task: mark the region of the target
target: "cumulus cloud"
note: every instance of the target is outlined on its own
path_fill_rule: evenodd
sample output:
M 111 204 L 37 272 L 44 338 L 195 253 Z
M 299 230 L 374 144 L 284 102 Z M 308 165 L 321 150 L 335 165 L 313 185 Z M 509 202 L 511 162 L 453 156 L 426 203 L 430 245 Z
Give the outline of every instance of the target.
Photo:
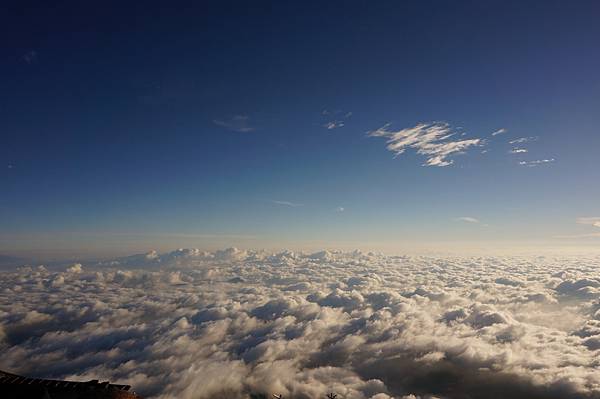
M 598 359 L 600 352 L 600 256 L 572 258 L 508 257 L 442 258 L 382 255 L 376 253 L 325 251 L 314 253 L 247 251 L 231 248 L 213 253 L 189 248 L 163 253 L 153 252 L 53 271 L 42 268 L 23 267 L 0 273 L 0 369 L 30 375 L 84 380 L 97 379 L 132 384 L 139 393 L 150 398 L 234 398 L 269 397 L 276 392 L 287 398 L 319 398 L 332 391 L 347 399 L 430 398 L 600 398 Z
M 418 154 L 425 155 L 427 159 L 423 166 L 450 166 L 454 161 L 448 158 L 453 155 L 459 154 L 465 152 L 469 147 L 483 145 L 483 139 L 472 139 L 458 140 L 454 137 L 457 132 L 446 123 L 438 122 L 431 123 L 421 123 L 411 128 L 407 128 L 396 131 L 389 129 L 390 123 L 376 130 L 367 133 L 369 137 L 383 137 L 387 138 L 387 149 L 392 152 L 397 156 L 404 153 L 407 148 L 414 148 Z
M 504 128 L 501 128 L 497 130 L 491 133 L 493 134 L 490 135 L 495 136 L 505 133 L 508 130 Z
M 226 120 L 213 120 L 213 123 L 217 125 L 233 131 L 240 132 L 251 132 L 257 129 L 249 125 L 249 117 L 246 115 L 236 115 L 231 118 Z
M 69 273 L 81 273 L 82 271 L 82 266 L 79 262 L 68 267 L 66 270 Z

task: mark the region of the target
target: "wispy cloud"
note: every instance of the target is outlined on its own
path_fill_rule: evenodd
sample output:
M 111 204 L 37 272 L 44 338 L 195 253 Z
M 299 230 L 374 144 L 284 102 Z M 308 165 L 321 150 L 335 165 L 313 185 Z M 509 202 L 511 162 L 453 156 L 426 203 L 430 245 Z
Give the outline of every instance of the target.
M 345 208 L 340 206 L 341 207 L 338 207 L 334 210 L 337 212 L 344 212 L 345 210 Z
M 521 138 L 514 139 L 510 141 L 509 140 L 509 144 L 520 144 L 538 140 L 538 137 L 523 137 Z
M 292 202 L 288 201 L 270 200 L 270 202 L 275 204 L 280 205 L 292 207 L 298 207 L 303 206 L 303 204 L 297 203 Z
M 512 149 L 509 152 L 512 154 L 527 153 L 528 151 L 528 150 L 524 148 L 520 148 L 516 147 Z
M 521 161 L 520 160 L 519 165 L 523 166 L 534 167 L 554 162 L 556 160 L 553 158 L 549 159 L 545 159 L 528 161 Z
M 28 64 L 32 64 L 36 62 L 37 62 L 38 58 L 37 52 L 35 50 L 31 50 L 24 54 L 22 58 Z
M 453 164 L 453 160 L 448 159 L 449 156 L 462 153 L 472 146 L 478 146 L 483 144 L 483 140 L 478 138 L 474 139 L 457 140 L 452 138 L 458 132 L 450 127 L 449 124 L 441 122 L 434 122 L 430 123 L 421 123 L 411 128 L 407 128 L 397 131 L 389 130 L 390 125 L 389 123 L 376 130 L 368 132 L 368 136 L 373 137 L 384 137 L 388 139 L 387 149 L 392 152 L 397 156 L 405 152 L 407 148 L 415 148 L 418 154 L 425 155 L 427 159 L 423 166 L 448 166 Z
M 500 128 L 502 129 L 499 129 L 491 133 L 492 136 L 496 136 L 504 133 L 508 130 L 504 128 Z
M 578 224 L 589 225 L 600 228 L 600 217 L 578 217 L 576 221 Z
M 554 238 L 561 239 L 571 239 L 592 238 L 600 238 L 600 232 L 596 232 L 594 233 L 575 234 L 573 235 L 562 235 L 554 236 Z
M 329 130 L 341 128 L 345 126 L 345 121 L 353 115 L 352 112 L 347 112 L 338 110 L 334 111 L 324 109 L 321 113 L 321 115 L 335 119 L 325 122 L 321 126 Z
M 459 217 L 454 219 L 454 220 L 459 222 L 474 223 L 480 223 L 480 222 L 477 218 L 466 216 L 462 216 L 464 217 Z
M 233 131 L 240 132 L 249 132 L 257 130 L 249 125 L 249 117 L 245 115 L 236 115 L 231 118 L 227 120 L 212 120 L 217 125 Z
M 324 124 L 322 126 L 329 130 L 334 130 L 332 129 L 340 128 L 344 126 L 344 121 L 334 120 L 335 121 L 331 121 Z

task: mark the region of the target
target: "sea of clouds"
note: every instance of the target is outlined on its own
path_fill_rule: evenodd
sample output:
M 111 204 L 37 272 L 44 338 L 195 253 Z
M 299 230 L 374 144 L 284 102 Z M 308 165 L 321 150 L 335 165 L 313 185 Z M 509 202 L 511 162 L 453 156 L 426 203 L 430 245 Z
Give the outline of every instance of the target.
M 77 264 L 55 270 L 35 266 L 0 272 L 0 369 L 25 375 L 80 380 L 97 379 L 130 384 L 145 397 L 208 398 L 247 398 L 278 393 L 287 398 L 322 398 L 331 391 L 343 398 L 600 398 L 600 257 L 447 257 L 387 256 L 372 253 L 323 251 L 315 254 L 250 252 L 232 249 L 210 253 L 192 249 L 160 254 L 154 252 L 93 264 Z

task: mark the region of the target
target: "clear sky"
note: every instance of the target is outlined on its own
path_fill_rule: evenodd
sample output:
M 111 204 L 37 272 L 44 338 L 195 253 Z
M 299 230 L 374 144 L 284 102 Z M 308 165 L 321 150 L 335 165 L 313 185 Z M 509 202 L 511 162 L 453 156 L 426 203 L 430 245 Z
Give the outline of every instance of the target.
M 359 248 L 400 252 L 411 249 L 600 247 L 600 5 L 597 1 L 211 2 L 168 3 L 45 2 L 34 5 L 15 2 L 0 13 L 2 36 L 0 77 L 0 254 L 87 254 L 99 256 L 178 247 L 219 248 L 230 246 L 274 249 Z

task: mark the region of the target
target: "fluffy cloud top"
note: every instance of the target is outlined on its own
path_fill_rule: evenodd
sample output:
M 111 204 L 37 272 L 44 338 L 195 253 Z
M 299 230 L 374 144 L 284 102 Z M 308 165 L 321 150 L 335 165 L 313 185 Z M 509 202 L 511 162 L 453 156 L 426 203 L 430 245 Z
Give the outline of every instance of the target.
M 424 155 L 428 158 L 423 166 L 448 166 L 453 164 L 453 160 L 447 159 L 451 156 L 466 151 L 469 147 L 481 145 L 484 141 L 480 139 L 472 139 L 458 140 L 453 137 L 457 133 L 447 123 L 436 122 L 432 123 L 421 123 L 411 128 L 407 128 L 397 131 L 389 130 L 390 124 L 384 126 L 367 134 L 372 137 L 383 137 L 387 138 L 387 149 L 397 155 L 404 153 L 407 148 L 415 148 L 418 154 Z
M 318 398 L 333 390 L 344 398 L 600 398 L 600 257 L 577 258 L 505 257 L 447 258 L 388 256 L 373 253 L 324 251 L 312 254 L 244 251 L 233 248 L 212 253 L 189 248 L 161 254 L 155 252 L 59 270 L 27 267 L 0 273 L 0 368 L 27 375 L 75 379 L 104 379 L 133 385 L 142 395 L 155 398 L 247 398 L 280 393 L 287 398 Z

